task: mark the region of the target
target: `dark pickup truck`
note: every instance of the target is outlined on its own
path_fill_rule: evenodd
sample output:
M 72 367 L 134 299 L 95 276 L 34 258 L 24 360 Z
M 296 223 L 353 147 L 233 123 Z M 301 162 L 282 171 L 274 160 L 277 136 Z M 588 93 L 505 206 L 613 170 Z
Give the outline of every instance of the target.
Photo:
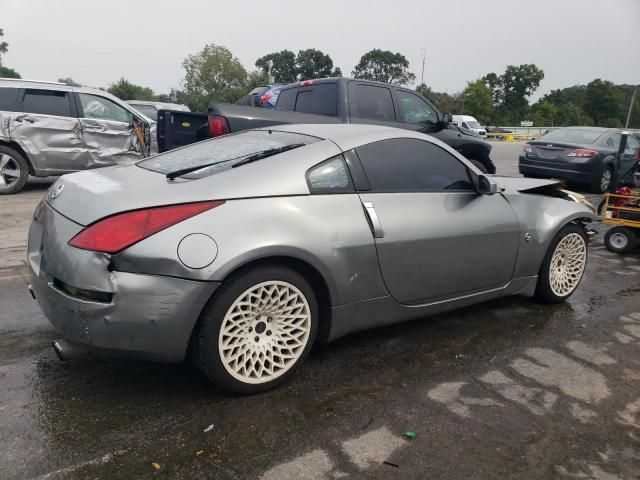
M 382 125 L 419 131 L 433 136 L 456 149 L 486 173 L 495 173 L 495 167 L 490 158 L 491 146 L 475 133 L 452 124 L 450 114 L 440 112 L 424 97 L 412 90 L 388 84 L 345 78 L 328 78 L 303 81 L 282 88 L 274 110 L 240 105 L 213 103 L 209 105 L 208 116 L 186 112 L 160 111 L 158 121 L 158 145 L 161 152 L 204 139 L 253 128 L 284 124 L 303 123 L 353 123 Z

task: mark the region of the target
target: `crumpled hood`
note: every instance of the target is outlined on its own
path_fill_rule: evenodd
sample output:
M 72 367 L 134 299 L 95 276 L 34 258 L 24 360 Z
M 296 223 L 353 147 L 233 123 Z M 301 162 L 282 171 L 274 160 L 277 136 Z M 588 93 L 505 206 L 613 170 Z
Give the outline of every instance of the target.
M 542 187 L 557 186 L 561 187 L 564 183 L 559 180 L 526 178 L 522 177 L 509 177 L 497 175 L 486 175 L 493 179 L 498 185 L 499 189 L 506 191 L 517 192 L 524 192 L 534 190 Z

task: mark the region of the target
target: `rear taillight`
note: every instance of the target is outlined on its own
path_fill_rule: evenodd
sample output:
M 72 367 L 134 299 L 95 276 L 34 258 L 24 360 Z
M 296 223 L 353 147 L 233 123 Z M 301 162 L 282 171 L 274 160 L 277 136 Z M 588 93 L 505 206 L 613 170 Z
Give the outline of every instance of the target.
M 576 149 L 567 154 L 567 157 L 593 157 L 598 155 L 598 152 L 593 150 L 583 149 Z
M 523 150 L 528 153 L 532 153 L 532 149 L 530 144 L 526 143 L 523 146 Z
M 228 134 L 230 131 L 227 119 L 221 116 L 213 115 L 209 116 L 208 120 L 210 136 L 215 137 Z
M 261 102 L 263 103 L 267 103 L 272 97 L 272 95 L 270 94 L 265 94 L 260 97 Z
M 314 84 L 314 80 L 306 80 L 299 82 L 299 85 L 302 86 L 307 86 L 312 85 Z
M 158 232 L 198 214 L 224 204 L 224 201 L 209 201 L 202 202 L 151 208 L 126 212 L 102 219 L 86 228 L 72 238 L 69 244 L 80 249 L 108 253 L 116 253 Z

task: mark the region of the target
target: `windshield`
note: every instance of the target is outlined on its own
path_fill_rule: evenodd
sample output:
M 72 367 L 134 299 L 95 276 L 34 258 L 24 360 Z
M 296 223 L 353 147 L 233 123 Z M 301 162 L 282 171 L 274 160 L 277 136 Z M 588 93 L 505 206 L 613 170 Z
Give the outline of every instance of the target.
M 316 137 L 301 134 L 264 130 L 256 131 L 254 130 L 223 136 L 194 144 L 158 155 L 138 162 L 138 166 L 152 171 L 164 174 L 194 167 L 209 165 L 207 167 L 185 175 L 186 178 L 201 178 L 231 167 L 231 160 L 241 159 L 256 153 L 297 144 L 307 145 L 319 141 Z
M 554 142 L 576 144 L 592 144 L 604 133 L 600 131 L 577 129 L 556 129 L 558 130 L 553 130 L 547 133 L 538 139 L 538 141 L 545 142 Z
M 483 127 L 476 121 L 467 121 L 468 126 L 471 128 L 477 129 L 481 129 Z
M 152 120 L 157 121 L 157 110 L 152 106 L 148 105 L 144 105 L 132 104 L 133 108 L 137 109 L 136 110 Z

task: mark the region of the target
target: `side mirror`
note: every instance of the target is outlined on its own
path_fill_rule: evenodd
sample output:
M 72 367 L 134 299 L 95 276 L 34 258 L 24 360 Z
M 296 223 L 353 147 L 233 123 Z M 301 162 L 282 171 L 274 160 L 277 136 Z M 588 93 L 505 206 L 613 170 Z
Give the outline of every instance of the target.
M 485 195 L 492 195 L 498 192 L 498 187 L 494 180 L 484 175 L 480 175 L 477 179 L 478 181 L 477 185 L 477 189 L 478 193 Z
M 444 113 L 443 113 L 442 119 L 441 122 L 446 125 L 452 122 L 452 114 L 448 112 Z

